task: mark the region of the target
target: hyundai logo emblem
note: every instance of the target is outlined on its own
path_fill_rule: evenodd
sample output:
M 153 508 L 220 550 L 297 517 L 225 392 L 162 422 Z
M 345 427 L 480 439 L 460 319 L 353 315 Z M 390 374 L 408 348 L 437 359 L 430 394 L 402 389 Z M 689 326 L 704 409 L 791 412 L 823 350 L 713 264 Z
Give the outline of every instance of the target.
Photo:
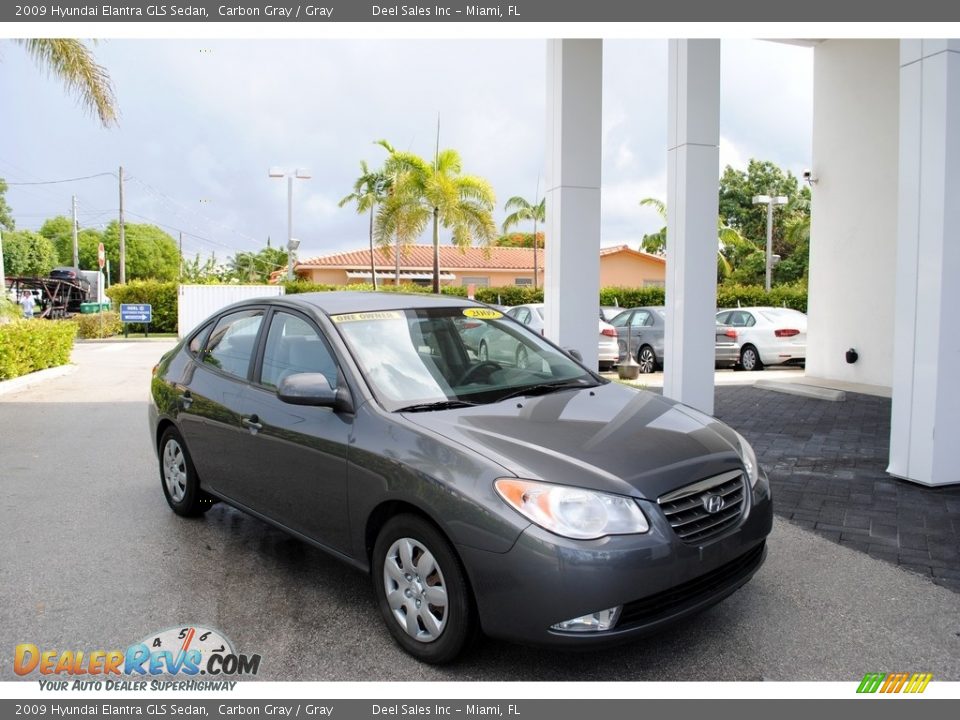
M 720 495 L 713 494 L 715 495 L 710 495 L 704 498 L 702 502 L 704 509 L 711 514 L 715 514 L 721 511 L 725 505 L 725 499 Z

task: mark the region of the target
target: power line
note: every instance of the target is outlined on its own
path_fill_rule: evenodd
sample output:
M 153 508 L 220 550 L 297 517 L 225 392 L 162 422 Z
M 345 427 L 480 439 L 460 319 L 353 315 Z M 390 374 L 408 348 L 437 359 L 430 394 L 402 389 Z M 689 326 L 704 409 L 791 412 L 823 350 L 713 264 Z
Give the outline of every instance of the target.
M 29 182 L 5 182 L 9 186 L 21 186 L 48 185 L 74 182 L 106 176 L 116 177 L 116 174 L 111 172 L 105 172 L 97 174 L 74 178 L 71 178 L 56 180 Z

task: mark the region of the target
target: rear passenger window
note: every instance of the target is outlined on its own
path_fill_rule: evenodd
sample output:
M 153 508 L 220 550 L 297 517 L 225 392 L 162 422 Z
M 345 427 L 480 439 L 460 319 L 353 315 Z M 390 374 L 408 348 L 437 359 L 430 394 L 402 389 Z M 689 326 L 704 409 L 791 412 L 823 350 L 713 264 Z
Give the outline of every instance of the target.
M 254 351 L 258 333 L 263 317 L 263 310 L 251 310 L 226 315 L 217 322 L 207 342 L 202 359 L 205 364 L 211 365 L 230 375 L 246 379 Z
M 276 312 L 272 319 L 265 346 L 261 374 L 261 384 L 275 389 L 286 376 L 299 373 L 320 373 L 325 376 L 331 388 L 337 388 L 337 366 L 329 349 L 312 325 L 300 317 L 285 312 Z

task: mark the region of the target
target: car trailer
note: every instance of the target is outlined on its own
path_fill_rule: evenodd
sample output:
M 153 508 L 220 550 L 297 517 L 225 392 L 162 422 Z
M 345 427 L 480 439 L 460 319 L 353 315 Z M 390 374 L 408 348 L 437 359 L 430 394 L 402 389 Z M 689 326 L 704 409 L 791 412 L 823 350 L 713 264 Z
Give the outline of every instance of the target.
M 40 290 L 41 295 L 39 301 L 41 308 L 40 317 L 51 319 L 61 319 L 80 312 L 81 304 L 87 302 L 89 294 L 88 288 L 90 283 L 80 280 L 72 280 L 42 277 L 9 277 L 6 281 L 19 299 L 24 291 Z

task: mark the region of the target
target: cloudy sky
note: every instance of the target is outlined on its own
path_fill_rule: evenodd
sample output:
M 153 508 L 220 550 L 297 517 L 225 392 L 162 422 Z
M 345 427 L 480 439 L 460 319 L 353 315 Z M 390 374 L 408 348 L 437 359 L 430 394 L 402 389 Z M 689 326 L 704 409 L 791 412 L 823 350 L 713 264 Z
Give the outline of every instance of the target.
M 111 40 L 96 47 L 97 56 L 114 80 L 121 115 L 119 127 L 104 130 L 13 44 L 0 42 L 0 86 L 4 99 L 0 173 L 9 182 L 47 181 L 113 172 L 124 165 L 128 221 L 158 223 L 174 236 L 183 230 L 185 254 L 215 252 L 221 260 L 238 250 L 257 250 L 271 237 L 275 246 L 286 239 L 286 182 L 267 178 L 269 166 L 307 167 L 314 177 L 295 183 L 294 223 L 302 258 L 366 245 L 367 219 L 337 205 L 359 173 L 360 159 L 377 166 L 385 155 L 372 141 L 385 137 L 396 146 L 430 156 L 439 112 L 442 146 L 460 150 L 466 172 L 487 177 L 498 195 L 497 221 L 504 219 L 503 202 L 513 194 L 533 198 L 544 167 L 545 42 L 532 40 L 368 40 L 216 40 Z M 637 205 L 642 196 L 665 197 L 667 59 L 665 40 L 607 40 L 604 46 L 602 244 L 638 243 L 641 236 L 663 224 L 653 212 Z M 809 164 L 812 103 L 812 50 L 762 41 L 732 40 L 722 44 L 721 163 L 743 168 L 750 157 L 771 160 L 798 173 Z M 46 217 L 69 213 L 72 193 L 78 195 L 80 225 L 96 227 L 117 216 L 117 179 L 101 177 L 80 182 L 10 187 L 7 196 L 19 228 L 37 228 Z

